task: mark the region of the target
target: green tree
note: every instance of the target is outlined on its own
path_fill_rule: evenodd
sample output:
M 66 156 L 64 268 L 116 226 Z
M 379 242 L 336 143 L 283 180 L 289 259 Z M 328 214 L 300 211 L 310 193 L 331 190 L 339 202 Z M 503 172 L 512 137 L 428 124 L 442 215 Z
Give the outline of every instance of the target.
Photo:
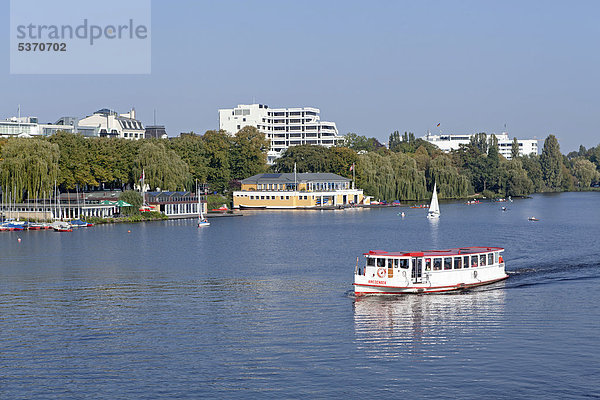
M 48 196 L 52 193 L 55 181 L 58 177 L 59 165 L 59 147 L 43 140 L 31 138 L 15 138 L 7 141 L 2 147 L 0 154 L 0 184 L 3 195 L 10 194 L 12 201 L 21 201 L 24 197 L 35 198 L 43 196 Z
M 143 171 L 145 175 L 145 184 L 149 185 L 151 189 L 157 188 L 169 190 L 184 190 L 186 185 L 190 178 L 188 165 L 172 150 L 168 149 L 163 143 L 159 142 L 155 143 L 148 141 L 141 145 L 138 156 L 135 162 L 134 173 L 138 176 L 142 176 Z
M 120 208 L 122 214 L 126 215 L 130 215 L 139 214 L 140 212 L 139 210 L 143 203 L 142 195 L 138 192 L 132 190 L 122 191 L 118 199 L 130 204 L 132 205 Z
M 519 146 L 518 139 L 515 137 L 512 142 L 511 149 L 511 158 L 513 159 L 517 159 L 519 156 Z
M 504 186 L 505 188 L 505 194 L 509 196 L 524 196 L 529 194 L 533 191 L 534 187 L 532 180 L 528 177 L 527 172 L 523 167 L 522 160 L 516 158 L 504 163 L 503 165 L 506 170 L 505 177 L 506 177 Z
M 356 152 L 348 148 L 344 147 L 333 147 L 329 148 L 327 153 L 329 167 L 327 172 L 331 172 L 343 176 L 350 178 L 352 177 L 352 171 L 350 171 L 351 166 L 358 161 L 358 156 Z
M 540 157 L 536 155 L 526 155 L 519 158 L 522 163 L 523 169 L 527 172 L 527 176 L 531 179 L 533 186 L 533 192 L 539 192 L 543 191 L 544 187 L 543 173 L 541 168 Z
M 204 144 L 205 156 L 207 160 L 207 179 L 211 189 L 218 192 L 223 193 L 229 189 L 229 183 L 231 179 L 231 162 L 230 158 L 231 138 L 225 131 L 221 130 L 217 131 L 213 130 L 208 130 L 202 137 Z
M 98 182 L 96 181 L 92 172 L 91 163 L 92 159 L 86 139 L 82 135 L 60 131 L 48 138 L 50 142 L 58 145 L 60 149 L 59 170 L 58 184 L 66 189 L 75 189 L 76 185 L 83 186 L 89 185 L 92 186 L 97 186 Z
M 483 133 L 478 133 L 470 137 L 470 144 L 478 149 L 481 153 L 486 154 L 487 154 L 488 150 L 489 143 L 488 140 L 486 133 L 482 132 Z
M 589 188 L 592 182 L 598 181 L 600 174 L 597 168 L 592 162 L 588 160 L 583 157 L 578 157 L 573 162 L 573 174 L 575 177 L 577 182 L 577 186 L 581 188 Z
M 429 190 L 433 191 L 434 183 L 437 183 L 438 193 L 440 198 L 462 198 L 467 196 L 472 193 L 470 182 L 467 176 L 461 175 L 456 167 L 453 165 L 450 157 L 446 155 L 440 155 L 431 161 L 430 165 L 427 171 L 427 177 L 429 184 Z
M 549 135 L 545 140 L 540 159 L 540 163 L 544 182 L 547 187 L 555 189 L 561 187 L 563 179 L 562 156 L 558 142 L 558 141 L 554 135 Z
M 357 166 L 357 181 L 358 187 L 364 188 L 365 192 L 379 199 L 392 200 L 417 200 L 427 198 L 427 191 L 424 172 L 417 170 L 415 160 L 408 155 L 401 153 L 382 154 L 372 152 L 359 155 L 359 160 Z
M 344 138 L 344 142 L 343 147 L 347 147 L 358 152 L 361 151 L 375 151 L 379 149 L 384 147 L 375 137 L 369 138 L 365 136 L 358 135 L 354 133 L 348 133 Z
M 390 134 L 390 135 L 388 143 L 388 148 L 393 151 L 397 151 L 395 149 L 399 146 L 402 140 L 398 131 L 397 130 Z
M 316 145 L 300 145 L 289 147 L 282 156 L 275 161 L 274 170 L 277 172 L 294 172 L 294 166 L 296 163 L 297 172 L 329 172 L 330 166 L 328 157 L 329 155 L 329 149 L 325 147 Z
M 265 134 L 260 132 L 255 127 L 247 126 L 237 132 L 231 140 L 232 145 L 230 154 L 231 160 L 231 177 L 238 179 L 243 179 L 266 171 L 267 152 L 270 146 L 269 140 L 265 139 Z
M 202 137 L 192 133 L 188 134 L 181 134 L 180 137 L 170 139 L 168 143 L 171 149 L 176 152 L 183 161 L 188 165 L 192 180 L 204 183 L 208 183 L 208 178 L 209 172 L 207 152 L 205 148 L 205 143 Z

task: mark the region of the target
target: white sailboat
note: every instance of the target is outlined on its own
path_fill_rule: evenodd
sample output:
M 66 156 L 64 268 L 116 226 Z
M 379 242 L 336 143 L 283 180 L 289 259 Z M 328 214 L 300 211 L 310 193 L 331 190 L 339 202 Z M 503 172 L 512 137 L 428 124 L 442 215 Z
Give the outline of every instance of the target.
M 210 222 L 204 217 L 203 212 L 203 207 L 199 191 L 197 187 L 198 207 L 199 212 L 198 221 L 198 227 L 206 227 L 210 226 Z
M 427 218 L 432 219 L 436 219 L 440 217 L 440 212 L 437 194 L 437 183 L 434 183 L 433 195 L 432 196 L 431 202 L 427 216 Z

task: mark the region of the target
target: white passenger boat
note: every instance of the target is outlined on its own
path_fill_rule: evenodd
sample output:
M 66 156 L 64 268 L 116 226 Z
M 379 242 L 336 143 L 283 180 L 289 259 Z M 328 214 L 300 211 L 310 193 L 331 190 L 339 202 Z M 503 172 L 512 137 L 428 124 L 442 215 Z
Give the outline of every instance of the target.
M 443 292 L 460 290 L 472 287 L 494 283 L 508 278 L 505 269 L 504 261 L 501 254 L 505 249 L 498 247 L 465 247 L 443 250 L 430 250 L 418 252 L 388 252 L 380 250 L 370 251 L 364 254 L 366 261 L 364 265 L 360 266 L 357 258 L 354 281 L 354 288 L 356 296 L 371 294 L 398 294 Z

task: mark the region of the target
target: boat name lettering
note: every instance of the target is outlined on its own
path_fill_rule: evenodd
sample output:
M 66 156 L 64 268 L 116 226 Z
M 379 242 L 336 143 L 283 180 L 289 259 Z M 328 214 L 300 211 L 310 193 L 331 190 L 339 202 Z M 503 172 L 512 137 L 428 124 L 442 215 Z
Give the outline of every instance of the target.
M 382 284 L 384 285 L 388 283 L 386 281 L 374 280 L 369 280 L 368 283 L 371 284 Z

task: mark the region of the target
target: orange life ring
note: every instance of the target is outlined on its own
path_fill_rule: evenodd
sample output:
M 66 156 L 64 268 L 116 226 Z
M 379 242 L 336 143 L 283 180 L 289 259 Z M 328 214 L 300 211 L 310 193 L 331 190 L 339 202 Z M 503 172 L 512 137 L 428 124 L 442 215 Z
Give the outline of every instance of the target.
M 377 276 L 381 278 L 383 278 L 386 274 L 385 268 L 379 268 L 377 271 Z

